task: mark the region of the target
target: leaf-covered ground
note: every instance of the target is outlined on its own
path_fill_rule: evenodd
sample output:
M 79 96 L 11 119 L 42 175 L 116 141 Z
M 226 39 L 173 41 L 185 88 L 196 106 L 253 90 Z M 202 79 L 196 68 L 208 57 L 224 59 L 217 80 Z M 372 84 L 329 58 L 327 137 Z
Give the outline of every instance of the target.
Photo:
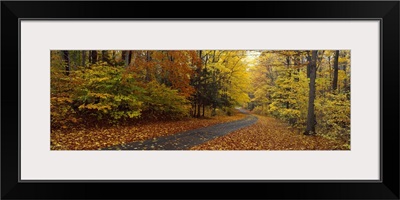
M 96 127 L 78 130 L 52 130 L 51 137 L 51 150 L 92 150 L 106 147 L 121 144 L 137 141 L 141 141 L 163 136 L 170 135 L 189 130 L 210 126 L 216 124 L 242 119 L 246 116 L 238 113 L 233 116 L 221 116 L 205 119 L 199 119 L 193 118 L 177 121 L 164 121 L 143 123 L 127 126 L 95 128 Z
M 195 146 L 216 138 L 230 133 L 239 129 L 245 127 L 249 126 L 255 123 L 258 119 L 254 116 L 247 116 L 246 118 L 242 119 L 209 126 L 202 128 L 195 129 L 171 135 L 156 138 L 148 140 L 119 145 L 105 148 L 104 150 L 187 150 Z
M 256 116 L 260 119 L 256 123 L 250 126 L 243 128 L 231 133 L 191 148 L 193 150 L 348 150 L 349 147 L 343 143 L 322 137 L 318 135 L 314 136 L 306 136 L 291 128 L 286 124 L 274 118 L 262 116 Z

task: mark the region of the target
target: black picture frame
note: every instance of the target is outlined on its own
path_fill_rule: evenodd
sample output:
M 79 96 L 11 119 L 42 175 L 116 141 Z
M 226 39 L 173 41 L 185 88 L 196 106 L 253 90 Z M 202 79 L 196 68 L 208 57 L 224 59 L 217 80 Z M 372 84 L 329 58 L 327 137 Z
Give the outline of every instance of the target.
M 239 1 L 205 1 L 201 2 L 189 1 L 162 1 L 158 2 L 152 1 L 142 2 L 134 1 L 1 1 L 1 145 L 1 199 L 151 199 L 204 199 L 208 198 L 231 199 L 399 199 L 399 9 L 400 3 L 396 1 L 256 1 L 251 2 Z M 175 181 L 115 182 L 77 181 L 43 182 L 19 182 L 19 142 L 18 134 L 20 130 L 19 123 L 20 104 L 19 71 L 19 22 L 21 18 L 28 19 L 172 19 L 200 19 L 204 20 L 223 19 L 316 19 L 334 19 L 338 20 L 359 19 L 381 19 L 381 23 L 381 107 L 381 181 L 376 182 L 362 181 L 352 182 L 294 181 Z M 146 188 L 152 188 L 156 192 L 148 193 Z

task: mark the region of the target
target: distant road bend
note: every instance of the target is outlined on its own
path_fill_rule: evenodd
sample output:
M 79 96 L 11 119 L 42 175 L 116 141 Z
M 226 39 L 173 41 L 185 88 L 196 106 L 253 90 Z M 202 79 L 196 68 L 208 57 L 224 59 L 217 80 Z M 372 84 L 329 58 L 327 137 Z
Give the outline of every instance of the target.
M 235 121 L 223 123 L 202 128 L 187 131 L 168 136 L 164 136 L 152 139 L 113 146 L 111 147 L 103 148 L 103 150 L 185 150 L 189 149 L 194 146 L 198 145 L 213 139 L 227 134 L 237 130 L 241 128 L 249 126 L 255 123 L 259 119 L 253 115 L 249 115 L 247 111 L 243 109 L 237 109 L 241 112 L 248 115 L 243 119 Z

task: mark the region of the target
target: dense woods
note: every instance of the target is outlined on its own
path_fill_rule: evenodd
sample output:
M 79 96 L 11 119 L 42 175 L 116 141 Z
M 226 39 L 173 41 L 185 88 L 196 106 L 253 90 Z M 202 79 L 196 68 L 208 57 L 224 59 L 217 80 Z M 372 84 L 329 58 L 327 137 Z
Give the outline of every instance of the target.
M 350 148 L 350 51 L 344 50 L 281 50 L 277 51 L 263 50 L 141 50 L 61 50 L 51 52 L 51 139 L 52 149 L 62 146 L 63 137 L 75 141 L 73 132 L 80 132 L 79 137 L 82 138 L 82 130 L 107 128 L 107 137 L 116 137 L 115 142 L 100 144 L 94 140 L 92 148 L 98 148 L 125 142 L 118 137 L 115 128 L 133 126 L 142 122 L 153 123 L 175 121 L 210 119 L 217 119 L 218 117 L 238 115 L 236 109 L 240 107 L 249 110 L 253 114 L 275 118 L 303 135 L 316 135 L 331 140 L 342 142 L 346 148 Z M 73 144 L 88 143 L 88 136 Z M 128 136 L 136 132 L 132 132 L 124 137 L 144 139 L 140 137 Z M 154 133 L 154 137 L 161 135 Z M 80 149 L 74 147 L 68 149 Z
M 250 70 L 252 75 L 252 99 L 250 105 L 251 109 L 256 113 L 273 116 L 286 122 L 293 126 L 303 130 L 305 135 L 318 133 L 325 136 L 335 138 L 340 138 L 349 142 L 350 136 L 350 51 L 321 51 L 263 51 L 258 58 L 258 64 Z

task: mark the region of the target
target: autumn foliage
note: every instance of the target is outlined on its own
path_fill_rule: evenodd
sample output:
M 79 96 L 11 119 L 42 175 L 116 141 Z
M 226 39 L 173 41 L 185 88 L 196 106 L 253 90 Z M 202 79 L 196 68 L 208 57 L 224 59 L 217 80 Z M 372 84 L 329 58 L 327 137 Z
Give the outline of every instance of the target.
M 53 128 L 76 126 L 73 124 L 104 123 L 117 124 L 128 120 L 141 119 L 176 119 L 190 116 L 197 117 L 205 117 L 205 113 L 213 110 L 212 115 L 216 115 L 217 109 L 221 109 L 228 113 L 232 113 L 232 108 L 239 102 L 243 103 L 249 100 L 244 85 L 247 81 L 243 59 L 243 52 L 207 51 L 101 51 L 101 54 L 89 51 L 89 63 L 85 59 L 86 51 L 52 51 L 51 74 L 51 124 Z M 241 87 L 230 87 L 233 85 Z
M 198 146 L 192 147 L 192 150 L 346 150 L 350 148 L 347 144 L 340 141 L 331 140 L 318 135 L 316 136 L 306 136 L 295 129 L 288 127 L 286 123 L 270 117 L 258 116 L 259 119 L 256 124 L 243 128 L 232 133 L 207 142 Z
M 206 118 L 202 119 L 194 118 L 187 118 L 183 120 L 168 120 L 153 122 L 155 121 L 138 121 L 128 125 L 108 127 L 110 126 L 82 128 L 53 130 L 51 137 L 51 150 L 95 150 L 120 144 L 125 144 L 131 142 L 147 140 L 156 138 L 162 136 L 172 135 L 181 132 L 213 125 L 242 119 L 244 116 L 239 114 L 234 116 L 220 116 L 212 118 Z
M 272 116 L 282 120 L 294 127 L 300 129 L 305 129 L 307 121 L 310 78 L 308 72 L 310 51 L 265 51 L 260 54 L 256 66 L 251 69 L 253 90 L 251 94 L 254 97 L 250 104 L 250 108 L 255 113 Z M 316 94 L 314 105 L 316 119 L 314 122 L 316 129 L 316 133 L 334 139 L 346 140 L 350 144 L 350 51 L 339 51 L 337 66 L 338 71 L 336 79 L 337 81 L 335 85 L 333 81 L 335 79 L 334 66 L 335 51 L 318 51 L 316 63 L 316 76 L 315 80 Z
M 51 52 L 51 94 L 50 98 L 51 120 L 51 149 L 96 149 L 129 142 L 150 139 L 218 123 L 222 123 L 243 117 L 235 112 L 235 108 L 240 107 L 259 115 L 259 121 L 253 125 L 194 148 L 195 149 L 350 149 L 350 51 L 346 50 L 325 51 L 321 50 L 278 50 L 274 51 L 262 50 L 89 50 L 82 51 L 62 50 Z M 314 137 L 307 137 L 297 133 L 312 134 Z

